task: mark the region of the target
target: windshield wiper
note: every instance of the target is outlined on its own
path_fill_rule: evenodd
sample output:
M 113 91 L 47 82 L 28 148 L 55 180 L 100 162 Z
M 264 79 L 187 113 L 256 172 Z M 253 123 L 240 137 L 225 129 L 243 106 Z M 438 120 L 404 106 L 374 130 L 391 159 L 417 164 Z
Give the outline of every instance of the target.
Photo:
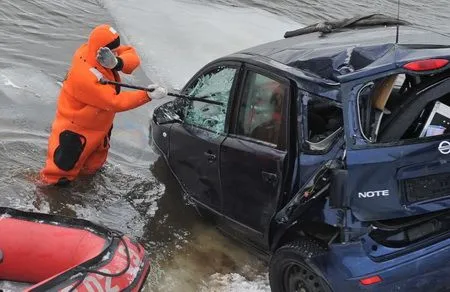
M 323 36 L 323 34 L 331 33 L 337 30 L 346 28 L 365 27 L 385 25 L 387 26 L 402 25 L 408 25 L 411 23 L 399 19 L 382 14 L 370 14 L 372 15 L 361 16 L 335 21 L 327 21 L 311 25 L 297 30 L 291 31 L 286 32 L 284 36 L 286 38 L 317 32 L 321 32 Z

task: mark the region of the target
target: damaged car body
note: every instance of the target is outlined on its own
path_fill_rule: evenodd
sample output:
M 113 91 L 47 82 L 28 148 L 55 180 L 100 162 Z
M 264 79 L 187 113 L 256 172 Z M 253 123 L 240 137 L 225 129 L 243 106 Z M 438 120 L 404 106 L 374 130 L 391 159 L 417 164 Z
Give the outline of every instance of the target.
M 180 93 L 222 102 L 221 106 L 183 99 L 176 99 L 157 108 L 152 116 L 150 129 L 152 145 L 159 151 L 190 200 L 194 202 L 202 214 L 214 214 L 218 224 L 231 235 L 270 255 L 269 274 L 272 291 L 423 291 L 449 288 L 450 232 L 450 37 L 418 28 L 405 22 L 381 15 L 371 16 L 312 26 L 286 34 L 284 39 L 247 49 L 213 61 L 204 67 L 187 82 Z

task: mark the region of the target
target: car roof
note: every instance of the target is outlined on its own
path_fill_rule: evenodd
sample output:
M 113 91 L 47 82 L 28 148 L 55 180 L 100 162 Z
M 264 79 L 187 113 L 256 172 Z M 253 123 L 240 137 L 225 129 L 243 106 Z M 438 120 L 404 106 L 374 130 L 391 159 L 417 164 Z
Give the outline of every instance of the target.
M 300 74 L 295 74 L 300 78 L 306 74 L 326 83 L 340 83 L 396 69 L 398 65 L 408 61 L 430 58 L 444 57 L 448 58 L 450 54 L 450 36 L 414 26 L 406 22 L 401 22 L 399 28 L 399 36 L 398 43 L 396 42 L 397 28 L 394 21 L 383 25 L 372 25 L 349 27 L 342 27 L 328 33 L 323 33 L 323 24 L 308 26 L 304 32 L 300 30 L 299 35 L 286 38 L 252 47 L 236 53 L 235 55 L 248 55 L 262 57 L 267 60 L 271 60 L 297 70 Z M 285 36 L 296 33 L 287 32 Z M 319 31 L 315 31 L 317 27 Z

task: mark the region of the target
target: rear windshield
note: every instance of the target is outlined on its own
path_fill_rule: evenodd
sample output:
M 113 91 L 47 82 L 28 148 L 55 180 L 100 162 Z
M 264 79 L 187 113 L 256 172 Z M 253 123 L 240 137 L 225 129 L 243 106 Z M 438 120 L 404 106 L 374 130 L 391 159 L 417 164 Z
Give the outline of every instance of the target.
M 372 143 L 390 143 L 405 140 L 412 140 L 426 137 L 450 134 L 450 93 L 445 90 L 435 90 L 432 95 L 429 94 L 430 90 L 448 79 L 447 74 L 416 76 L 400 74 L 385 77 L 366 84 L 358 91 L 357 106 L 360 131 L 364 139 Z

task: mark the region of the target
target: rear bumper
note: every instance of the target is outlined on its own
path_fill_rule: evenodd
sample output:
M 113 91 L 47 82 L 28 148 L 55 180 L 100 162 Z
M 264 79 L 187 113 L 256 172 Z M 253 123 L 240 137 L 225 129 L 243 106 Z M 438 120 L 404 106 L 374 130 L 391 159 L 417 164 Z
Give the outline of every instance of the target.
M 370 258 L 360 242 L 353 243 L 332 245 L 330 252 L 322 257 L 314 259 L 315 264 L 321 271 L 334 291 L 437 291 L 450 291 L 450 239 L 446 239 L 434 244 L 397 257 L 384 261 L 375 261 Z M 382 278 L 382 282 L 375 284 L 365 286 L 360 283 L 360 279 L 368 278 L 376 275 Z

